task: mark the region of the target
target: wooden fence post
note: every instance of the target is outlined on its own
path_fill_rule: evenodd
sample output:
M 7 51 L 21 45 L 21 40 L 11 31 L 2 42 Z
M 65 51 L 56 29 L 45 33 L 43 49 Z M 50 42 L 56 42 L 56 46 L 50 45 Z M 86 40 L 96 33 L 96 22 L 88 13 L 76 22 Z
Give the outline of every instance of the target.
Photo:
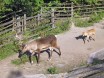
M 19 33 L 21 32 L 21 26 L 20 19 L 21 21 L 20 17 L 17 17 L 17 28 L 16 26 L 17 30 L 16 28 L 18 34 Z
M 73 5 L 73 1 L 71 4 L 71 26 L 74 27 L 73 16 L 74 18 L 74 14 Z
M 21 22 L 21 30 L 23 34 L 24 31 L 24 19 L 22 19 Z
M 40 18 L 40 22 L 41 22 L 43 14 L 43 8 L 41 6 Z
M 55 21 L 54 16 L 55 16 L 54 13 L 54 8 L 51 8 L 51 18 L 52 28 L 55 28 L 55 24 L 54 26 Z
M 37 22 L 39 26 L 40 22 L 40 18 L 41 20 L 40 15 L 39 13 L 38 16 L 37 21 L 39 22 Z
M 13 26 L 12 31 L 15 31 L 16 23 L 16 19 L 13 15 Z
M 24 14 L 24 25 L 23 23 L 24 27 L 25 32 L 26 30 L 26 14 Z

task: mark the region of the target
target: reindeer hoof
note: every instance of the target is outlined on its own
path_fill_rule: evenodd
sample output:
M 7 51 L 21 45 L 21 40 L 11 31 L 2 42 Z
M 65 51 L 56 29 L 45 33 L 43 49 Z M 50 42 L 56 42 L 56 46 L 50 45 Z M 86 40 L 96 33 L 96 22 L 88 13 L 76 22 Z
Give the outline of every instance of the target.
M 60 52 L 59 57 L 61 57 L 61 53 Z
M 33 61 L 31 61 L 31 66 L 33 63 Z
M 49 61 L 51 61 L 51 59 L 46 60 Z

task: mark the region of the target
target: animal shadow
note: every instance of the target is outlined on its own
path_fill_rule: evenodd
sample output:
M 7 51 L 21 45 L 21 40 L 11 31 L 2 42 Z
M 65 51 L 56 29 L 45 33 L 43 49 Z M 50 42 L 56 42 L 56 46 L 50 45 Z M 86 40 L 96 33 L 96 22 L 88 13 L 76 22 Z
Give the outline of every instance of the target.
M 76 40 L 82 39 L 85 45 L 85 42 L 86 36 L 80 35 L 74 38 L 78 39 Z

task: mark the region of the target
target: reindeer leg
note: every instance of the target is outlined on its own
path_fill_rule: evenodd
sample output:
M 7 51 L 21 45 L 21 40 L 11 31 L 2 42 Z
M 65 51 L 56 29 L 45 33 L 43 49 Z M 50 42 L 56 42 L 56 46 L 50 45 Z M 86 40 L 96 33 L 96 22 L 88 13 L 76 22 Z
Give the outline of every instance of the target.
M 84 44 L 85 44 L 85 40 L 87 39 L 83 39 Z
M 87 38 L 88 43 L 90 39 L 91 41 L 91 36 L 88 35 Z
M 95 41 L 94 37 L 93 39 L 92 37 L 93 41 Z
M 83 39 L 84 45 L 87 39 L 87 36 L 83 36 Z
M 30 54 L 29 56 L 29 60 L 32 66 L 33 62 Z
M 46 51 L 48 54 L 48 61 L 51 59 L 51 55 L 49 51 L 50 50 L 46 50 Z
M 94 42 L 95 41 L 94 37 L 93 39 L 92 36 L 90 36 L 90 40 L 91 38 Z
M 22 63 L 22 60 L 23 62 L 22 57 L 25 53 L 21 54 L 19 54 L 18 59 L 19 57 Z
M 27 52 L 27 56 L 29 57 L 29 61 L 31 64 L 32 66 L 33 62 L 32 58 L 32 54 L 29 50 L 29 52 Z
M 39 64 L 40 60 L 40 51 L 38 54 L 37 64 Z
M 36 60 L 38 64 L 38 57 L 36 53 L 35 55 L 36 59 Z
M 89 36 L 89 40 L 93 39 L 91 38 L 93 37 Z
M 50 59 L 48 60 L 51 60 L 53 52 L 53 48 L 51 47 L 50 46 L 50 51 L 51 55 L 50 53 Z
M 60 56 L 61 56 L 61 52 L 60 47 L 56 47 L 56 49 L 60 50 L 59 51 L 58 53 L 54 48 L 53 52 L 54 51 Z
M 40 54 L 41 53 L 36 53 L 35 55 L 37 63 L 38 64 L 39 64 Z
M 61 56 L 61 52 L 60 47 L 57 47 L 57 48 L 59 51 L 59 56 Z
M 53 51 L 51 50 L 53 50 L 52 47 L 49 47 L 50 53 L 47 49 L 48 57 L 49 55 L 48 61 L 51 60 L 52 54 Z

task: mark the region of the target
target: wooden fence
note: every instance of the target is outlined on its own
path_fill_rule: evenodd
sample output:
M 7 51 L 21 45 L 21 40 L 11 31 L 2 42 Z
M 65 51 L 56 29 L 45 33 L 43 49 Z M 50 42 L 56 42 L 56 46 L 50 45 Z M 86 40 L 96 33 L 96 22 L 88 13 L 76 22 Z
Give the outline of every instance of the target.
M 69 18 L 71 17 L 71 20 L 74 18 L 72 17 L 77 18 L 80 16 L 81 17 L 87 17 L 91 15 L 92 13 L 103 12 L 104 12 L 104 4 L 92 5 L 75 5 L 72 3 L 69 4 L 67 4 L 63 6 L 51 7 L 42 7 L 40 11 L 40 14 L 39 14 L 35 16 L 30 17 L 26 17 L 26 14 L 23 15 L 25 16 L 19 17 L 13 17 L 11 21 L 4 23 L 0 24 L 0 47 L 12 42 L 15 38 L 16 34 L 22 33 L 23 34 L 29 31 L 33 32 L 37 30 L 37 29 L 41 29 L 47 27 L 47 26 L 51 28 L 49 29 L 55 28 L 55 23 L 57 20 Z M 29 38 L 35 35 L 33 34 L 32 34 L 27 38 Z

